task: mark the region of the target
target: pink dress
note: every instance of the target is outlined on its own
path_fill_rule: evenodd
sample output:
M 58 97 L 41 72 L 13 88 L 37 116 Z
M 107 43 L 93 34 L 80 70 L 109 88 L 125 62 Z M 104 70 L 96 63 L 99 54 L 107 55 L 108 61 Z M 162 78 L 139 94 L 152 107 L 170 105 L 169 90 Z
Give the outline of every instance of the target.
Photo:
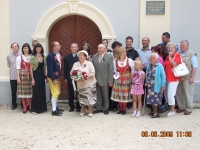
M 140 95 L 144 94 L 143 86 L 142 79 L 142 71 L 138 70 L 135 70 L 133 73 L 132 85 L 131 92 L 130 93 L 134 95 Z

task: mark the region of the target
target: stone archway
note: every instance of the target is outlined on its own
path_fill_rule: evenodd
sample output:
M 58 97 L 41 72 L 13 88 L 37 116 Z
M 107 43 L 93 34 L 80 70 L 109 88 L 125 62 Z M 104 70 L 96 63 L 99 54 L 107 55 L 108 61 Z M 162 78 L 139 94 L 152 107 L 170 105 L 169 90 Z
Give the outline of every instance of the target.
M 32 37 L 33 40 L 38 40 L 43 46 L 46 52 L 47 55 L 48 53 L 48 36 L 51 29 L 54 24 L 59 20 L 67 16 L 72 15 L 80 15 L 88 18 L 94 22 L 98 27 L 102 35 L 103 40 L 104 39 L 108 39 L 110 44 L 111 43 L 116 39 L 112 26 L 110 22 L 104 14 L 97 8 L 92 5 L 89 4 L 78 0 L 68 0 L 68 1 L 57 5 L 52 8 L 47 12 L 46 12 L 40 20 L 37 26 L 34 34 Z

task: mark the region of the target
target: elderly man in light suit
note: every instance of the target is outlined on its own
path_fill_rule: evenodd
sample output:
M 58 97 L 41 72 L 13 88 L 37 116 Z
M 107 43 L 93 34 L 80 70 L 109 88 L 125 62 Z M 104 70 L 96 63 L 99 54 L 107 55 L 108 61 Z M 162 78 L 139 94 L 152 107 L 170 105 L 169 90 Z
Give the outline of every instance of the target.
M 98 113 L 103 111 L 105 115 L 108 115 L 109 113 L 108 109 L 109 105 L 109 87 L 112 87 L 113 85 L 113 74 L 114 72 L 113 59 L 112 55 L 107 54 L 105 45 L 101 44 L 99 44 L 98 47 L 98 53 L 97 53 L 92 57 L 92 61 L 95 68 L 95 74 L 97 81 L 97 97 L 96 110 L 92 113 Z

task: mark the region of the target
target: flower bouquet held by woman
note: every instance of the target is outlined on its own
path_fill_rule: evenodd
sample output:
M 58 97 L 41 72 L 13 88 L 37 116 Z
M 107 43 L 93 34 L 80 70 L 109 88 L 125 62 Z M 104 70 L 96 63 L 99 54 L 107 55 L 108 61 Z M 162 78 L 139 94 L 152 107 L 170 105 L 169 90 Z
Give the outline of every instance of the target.
M 79 70 L 73 70 L 71 74 L 71 77 L 73 81 L 72 82 L 74 90 L 75 92 L 76 90 L 75 81 L 82 80 L 82 81 L 87 80 L 88 75 L 87 74 L 86 72 Z

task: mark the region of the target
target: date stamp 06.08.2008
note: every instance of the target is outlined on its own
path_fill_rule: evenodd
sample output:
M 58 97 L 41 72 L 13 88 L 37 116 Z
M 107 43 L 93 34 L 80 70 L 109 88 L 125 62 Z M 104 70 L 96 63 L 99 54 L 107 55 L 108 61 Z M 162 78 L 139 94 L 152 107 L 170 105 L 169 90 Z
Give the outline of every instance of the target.
M 141 131 L 141 137 L 192 137 L 192 131 L 174 131 L 176 132 L 172 131 L 149 131 L 151 132 L 145 131 Z

